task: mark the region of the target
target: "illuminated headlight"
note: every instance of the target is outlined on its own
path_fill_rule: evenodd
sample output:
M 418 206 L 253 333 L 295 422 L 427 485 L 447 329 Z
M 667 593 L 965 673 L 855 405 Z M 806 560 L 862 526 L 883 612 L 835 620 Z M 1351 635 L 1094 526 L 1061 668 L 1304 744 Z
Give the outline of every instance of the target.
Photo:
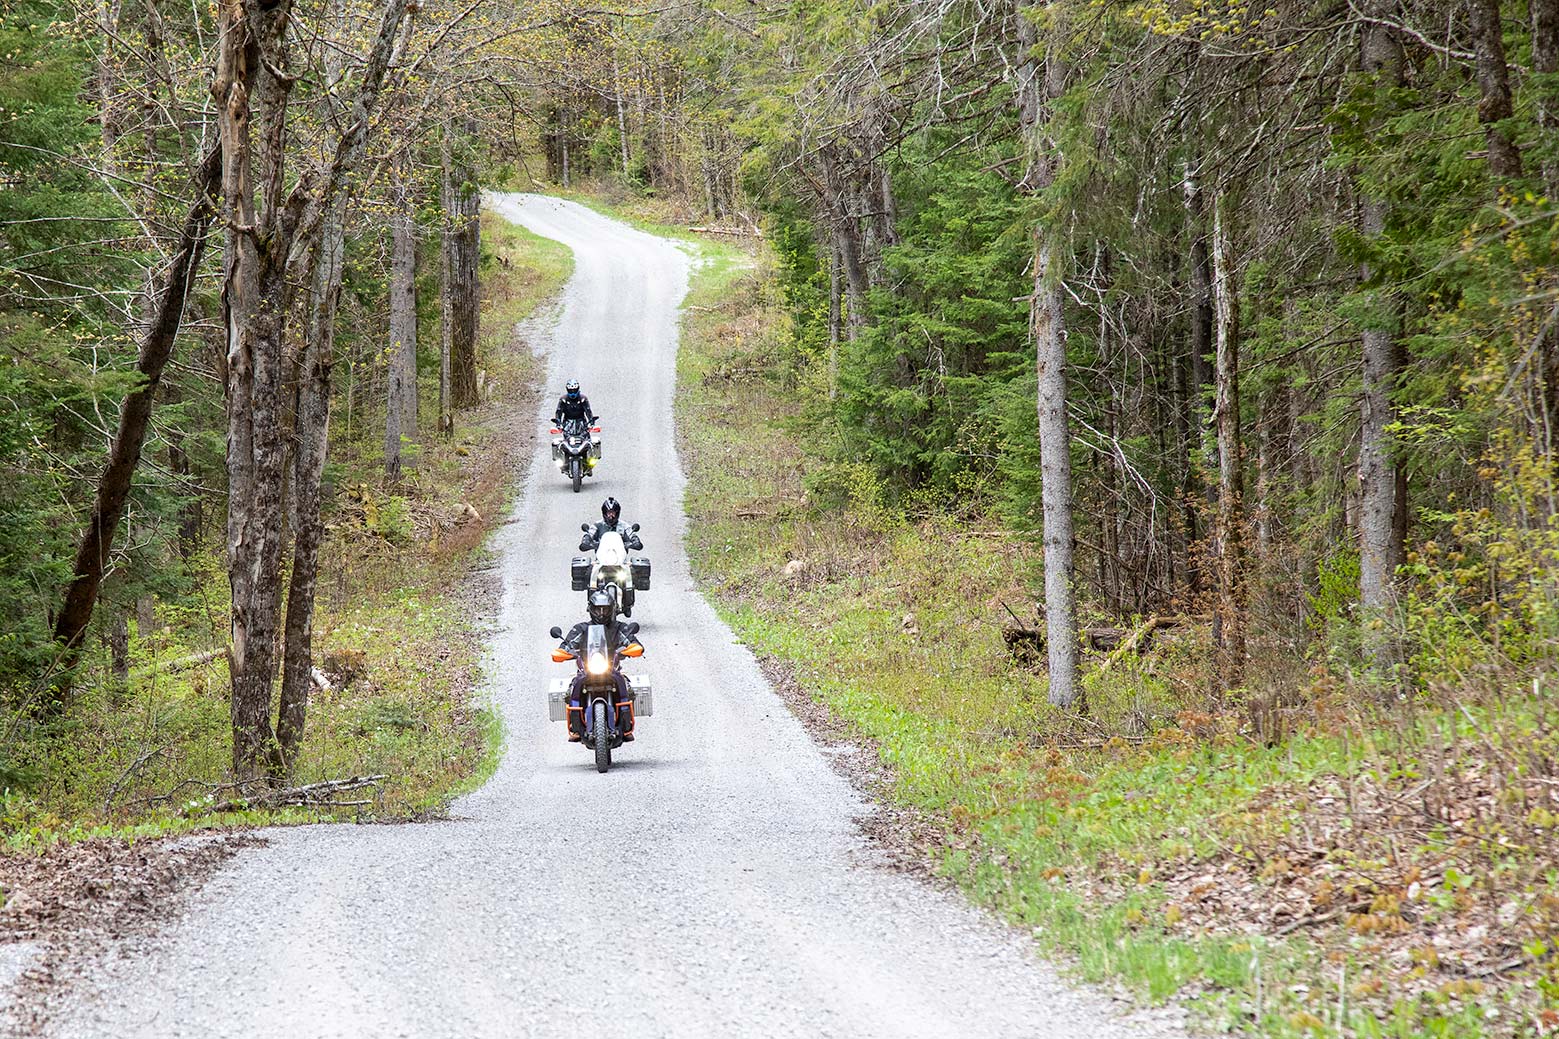
M 587 465 L 592 468 L 596 465 L 598 460 L 593 456 L 586 458 Z
M 598 676 L 606 674 L 610 665 L 605 654 L 598 651 L 590 654 L 587 659 L 586 668 L 589 674 Z

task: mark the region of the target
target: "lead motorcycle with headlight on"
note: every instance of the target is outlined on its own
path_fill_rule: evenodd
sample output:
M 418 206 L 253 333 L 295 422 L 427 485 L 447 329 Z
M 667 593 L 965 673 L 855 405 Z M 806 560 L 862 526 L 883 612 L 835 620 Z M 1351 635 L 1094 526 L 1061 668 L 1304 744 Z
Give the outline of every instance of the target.
M 549 690 L 549 719 L 567 723 L 570 742 L 578 742 L 594 751 L 597 772 L 604 773 L 611 768 L 612 750 L 633 739 L 637 719 L 652 714 L 651 686 L 647 676 L 624 674 L 621 661 L 642 656 L 644 647 L 637 641 L 638 624 L 615 621 L 615 603 L 598 610 L 597 601 L 614 599 L 611 590 L 592 594 L 591 620 L 577 625 L 565 636 L 561 628 L 554 625 L 549 634 L 563 641 L 551 654 L 554 662 L 576 661 L 576 674 L 573 680 L 554 680 Z
M 581 491 L 583 477 L 591 475 L 602 454 L 600 425 L 590 425 L 581 419 L 565 420 L 561 428 L 557 427 L 550 428 L 552 458 L 566 477 L 570 478 L 574 493 Z

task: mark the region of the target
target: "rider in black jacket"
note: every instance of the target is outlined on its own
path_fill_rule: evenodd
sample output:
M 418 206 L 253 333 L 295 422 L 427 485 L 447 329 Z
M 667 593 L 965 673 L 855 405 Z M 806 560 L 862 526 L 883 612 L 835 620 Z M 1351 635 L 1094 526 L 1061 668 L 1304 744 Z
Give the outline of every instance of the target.
M 642 550 L 643 544 L 637 533 L 628 525 L 620 522 L 621 504 L 613 497 L 608 497 L 601 505 L 602 522 L 596 524 L 593 530 L 585 532 L 579 547 L 579 551 L 593 551 L 598 547 L 601 537 L 608 532 L 618 532 L 622 537 L 626 548 L 635 551 Z
M 589 626 L 599 624 L 605 627 L 607 653 L 613 657 L 619 649 L 637 641 L 638 624 L 625 624 L 618 620 L 616 592 L 614 586 L 590 593 L 589 602 L 589 618 L 572 626 L 560 642 L 560 647 L 581 659 L 585 653 Z M 584 720 L 580 696 L 585 680 L 585 671 L 581 668 L 577 672 L 568 692 L 569 710 L 569 742 L 578 742 L 584 734 Z M 618 702 L 628 701 L 630 694 L 629 685 L 619 669 L 614 668 L 613 675 L 616 685 L 616 698 Z M 628 728 L 623 734 L 623 741 L 633 741 L 632 726 L 633 717 L 630 711 Z
M 566 392 L 558 401 L 553 421 L 555 425 L 561 427 L 564 421 L 582 421 L 589 425 L 593 425 L 597 419 L 587 397 L 582 394 L 579 381 L 571 378 L 566 385 Z

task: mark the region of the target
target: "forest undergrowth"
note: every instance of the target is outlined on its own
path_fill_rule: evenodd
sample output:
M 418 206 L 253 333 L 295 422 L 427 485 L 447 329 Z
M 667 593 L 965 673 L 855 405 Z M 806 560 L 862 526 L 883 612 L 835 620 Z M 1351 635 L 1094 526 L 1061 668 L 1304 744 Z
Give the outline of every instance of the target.
M 1311 649 L 1259 648 L 1246 688 L 1218 697 L 1209 692 L 1210 631 L 1190 623 L 1129 646 L 1149 617 L 1116 634 L 1114 648 L 1085 654 L 1083 710 L 1048 706 L 1042 654 L 1014 654 L 1010 631 L 1031 625 L 1041 584 L 1039 544 L 971 504 L 892 502 L 871 465 L 820 457 L 806 402 L 823 392 L 788 352 L 784 312 L 767 259 L 709 244 L 686 309 L 679 379 L 694 574 L 754 652 L 789 667 L 800 686 L 874 745 L 893 775 L 890 798 L 934 823 L 930 865 L 1068 961 L 1082 979 L 1122 984 L 1144 1001 L 1186 1000 L 1206 1027 L 1270 1036 L 1492 1036 L 1550 1034 L 1559 1023 L 1559 840 L 1559 740 L 1552 725 L 1553 643 L 1527 640 L 1520 655 L 1458 636 L 1455 609 L 1433 593 L 1458 572 L 1423 549 L 1410 558 L 1418 591 L 1407 609 L 1437 678 L 1398 695 L 1331 662 L 1327 647 L 1361 637 L 1346 611 L 1326 602 L 1324 579 L 1306 607 Z M 1528 558 L 1541 565 L 1553 546 L 1527 545 Z M 1529 585 L 1533 597 L 1552 596 L 1552 578 Z
M 292 782 L 295 788 L 382 776 L 353 790 L 322 789 L 304 803 L 257 810 L 230 784 L 231 744 L 225 647 L 229 601 L 219 544 L 211 543 L 192 568 L 182 595 L 145 604 L 138 615 L 154 624 L 144 631 L 131 622 L 129 680 L 115 681 L 105 656 L 78 679 L 74 707 L 61 721 L 39 726 L 13 715 L 0 739 L 5 791 L 0 803 L 0 831 L 10 852 L 29 852 L 67 839 L 140 837 L 218 826 L 304 822 L 322 819 L 404 820 L 439 812 L 453 796 L 480 783 L 496 763 L 501 735 L 497 718 L 481 701 L 483 633 L 497 602 L 496 578 L 484 572 L 486 535 L 505 516 L 518 460 L 532 448 L 527 438 L 539 366 L 515 327 L 561 287 L 573 264 L 566 248 L 490 216 L 482 226 L 482 403 L 462 415 L 453 437 L 424 436 L 397 484 L 386 484 L 383 475 L 383 387 L 348 387 L 358 400 L 333 429 L 319 602 L 315 619 L 318 677 Z M 426 291 L 423 320 L 435 328 L 434 371 L 420 380 L 423 415 L 437 415 L 437 293 Z

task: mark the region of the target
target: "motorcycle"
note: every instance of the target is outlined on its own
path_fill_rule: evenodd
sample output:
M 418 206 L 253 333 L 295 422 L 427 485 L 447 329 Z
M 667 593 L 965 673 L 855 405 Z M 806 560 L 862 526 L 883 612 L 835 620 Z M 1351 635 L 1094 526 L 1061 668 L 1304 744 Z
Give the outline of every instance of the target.
M 573 557 L 571 561 L 571 582 L 573 590 L 589 592 L 613 585 L 617 588 L 620 607 L 624 617 L 631 617 L 637 591 L 650 589 L 651 567 L 649 557 L 641 555 L 629 556 L 626 541 L 619 532 L 609 531 L 603 534 L 594 551 L 594 556 L 582 555 Z M 585 523 L 580 527 L 587 535 L 592 531 L 591 524 Z M 630 536 L 637 533 L 639 525 L 635 523 L 629 529 Z
M 642 657 L 644 647 L 634 638 L 639 626 L 631 622 L 621 628 L 630 641 L 608 654 L 605 625 L 592 624 L 588 627 L 582 656 L 561 647 L 552 650 L 552 660 L 557 662 L 575 661 L 578 675 L 582 675 L 577 704 L 570 699 L 572 683 L 567 680 L 555 680 L 549 690 L 549 718 L 553 721 L 564 721 L 571 732 L 578 732 L 582 744 L 593 751 L 598 773 L 606 773 L 611 767 L 612 751 L 624 743 L 624 735 L 634 729 L 636 720 L 653 714 L 650 680 L 644 675 L 625 675 L 621 669 L 622 659 Z M 554 639 L 563 639 L 563 630 L 555 625 L 549 632 Z
M 591 475 L 602 454 L 599 425 L 589 426 L 582 420 L 565 420 L 561 428 L 555 427 L 549 429 L 554 438 L 551 442 L 552 458 L 564 475 L 570 478 L 575 494 L 580 491 L 584 475 Z

